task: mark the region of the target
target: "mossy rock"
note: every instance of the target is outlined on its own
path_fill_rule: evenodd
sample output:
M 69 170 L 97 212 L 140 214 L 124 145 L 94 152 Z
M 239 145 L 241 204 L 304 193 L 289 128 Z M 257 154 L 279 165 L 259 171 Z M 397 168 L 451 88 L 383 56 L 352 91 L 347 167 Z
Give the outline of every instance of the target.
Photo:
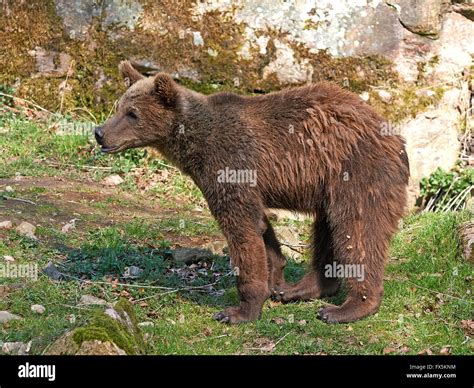
M 132 305 L 125 299 L 120 299 L 113 308 L 109 308 L 104 311 L 95 311 L 92 316 L 90 322 L 86 325 L 68 332 L 59 338 L 50 348 L 47 353 L 53 355 L 134 355 L 145 353 L 145 344 L 140 329 L 138 328 L 137 321 Z

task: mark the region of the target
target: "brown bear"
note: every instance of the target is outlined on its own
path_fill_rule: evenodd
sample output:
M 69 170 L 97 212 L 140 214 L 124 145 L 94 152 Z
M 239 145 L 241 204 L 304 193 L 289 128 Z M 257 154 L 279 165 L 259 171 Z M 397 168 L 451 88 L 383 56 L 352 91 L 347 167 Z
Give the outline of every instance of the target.
M 259 319 L 265 300 L 272 296 L 284 302 L 314 299 L 333 295 L 338 291 L 341 278 L 345 280 L 348 296 L 341 306 L 326 306 L 319 311 L 319 318 L 330 323 L 354 321 L 378 311 L 383 294 L 383 274 L 388 245 L 404 209 L 409 170 L 403 139 L 387 130 L 388 123 L 357 95 L 326 81 L 259 96 L 241 96 L 230 93 L 218 93 L 206 96 L 180 86 L 169 75 L 162 73 L 152 77 L 144 77 L 128 62 L 121 62 L 119 71 L 132 84 L 119 101 L 116 114 L 95 130 L 95 135 L 104 152 L 114 153 L 133 147 L 152 146 L 192 179 L 202 192 L 228 243 L 232 266 L 236 273 L 240 305 L 218 313 L 213 317 L 221 322 L 236 323 Z M 277 208 L 306 213 L 314 217 L 312 244 L 312 265 L 307 274 L 297 284 L 286 284 L 283 274 L 286 260 L 265 213 L 265 208 Z

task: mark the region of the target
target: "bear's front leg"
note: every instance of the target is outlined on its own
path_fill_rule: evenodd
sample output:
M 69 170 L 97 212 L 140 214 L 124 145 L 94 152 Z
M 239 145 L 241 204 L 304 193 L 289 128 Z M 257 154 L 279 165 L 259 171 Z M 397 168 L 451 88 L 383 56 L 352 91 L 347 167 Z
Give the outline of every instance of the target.
M 223 228 L 223 231 L 227 238 L 229 245 L 229 251 L 231 258 L 231 265 L 237 277 L 237 285 L 240 301 L 240 305 L 236 307 L 230 307 L 214 315 L 214 319 L 224 323 L 229 323 L 234 324 L 244 322 L 252 321 L 260 318 L 263 304 L 270 296 L 270 291 L 268 285 L 269 277 L 267 260 L 265 246 L 262 238 L 254 224 L 244 222 L 229 228 Z

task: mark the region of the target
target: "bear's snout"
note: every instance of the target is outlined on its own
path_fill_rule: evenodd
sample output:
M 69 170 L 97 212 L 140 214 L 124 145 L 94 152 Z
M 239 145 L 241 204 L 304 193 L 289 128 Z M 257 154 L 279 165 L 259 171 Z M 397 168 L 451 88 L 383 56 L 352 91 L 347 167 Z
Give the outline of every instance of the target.
M 103 141 L 104 135 L 103 126 L 99 126 L 94 129 L 94 131 L 95 137 L 98 144 L 102 146 L 103 145 Z

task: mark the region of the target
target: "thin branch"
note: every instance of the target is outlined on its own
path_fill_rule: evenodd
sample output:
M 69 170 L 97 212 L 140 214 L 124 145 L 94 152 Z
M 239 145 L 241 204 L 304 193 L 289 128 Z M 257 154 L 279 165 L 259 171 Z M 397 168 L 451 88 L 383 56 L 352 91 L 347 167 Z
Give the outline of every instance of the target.
M 8 196 L 2 195 L 2 198 L 5 200 L 11 200 L 15 201 L 29 204 L 37 206 L 35 205 L 38 205 L 34 202 L 26 199 L 14 197 L 10 197 Z
M 438 294 L 451 298 L 459 300 L 466 303 L 473 304 L 474 302 L 469 301 L 452 295 L 440 292 L 439 291 L 424 287 L 417 284 L 408 280 L 408 282 L 421 289 L 424 290 L 428 291 L 432 293 Z
M 66 94 L 67 85 L 69 77 L 70 71 L 71 73 L 72 65 L 74 64 L 74 60 L 71 60 L 70 62 L 68 71 L 67 71 L 64 85 L 63 89 L 61 93 L 61 98 L 60 103 L 59 114 L 63 113 L 62 112 L 64 102 L 65 92 Z
M 139 299 L 134 301 L 134 303 L 141 302 L 145 300 L 151 299 L 155 297 L 160 297 L 165 295 L 174 293 L 182 291 L 186 291 L 199 290 L 214 286 L 220 282 L 226 277 L 231 275 L 235 272 L 232 270 L 222 276 L 217 280 L 215 282 L 199 286 L 191 286 L 173 289 L 171 289 L 168 291 L 161 293 L 156 294 Z
M 0 96 L 3 96 L 15 99 L 21 101 L 22 101 L 36 108 L 48 113 L 53 114 L 52 112 L 31 101 L 9 94 L 1 92 L 0 91 Z
M 68 274 L 62 273 L 60 274 L 64 276 L 78 281 L 85 284 L 99 285 L 118 286 L 133 288 L 159 289 L 168 290 L 173 290 L 173 288 L 171 287 L 160 286 L 144 285 L 135 284 L 121 283 L 117 283 L 102 281 L 94 281 L 86 279 L 81 279 L 75 276 L 70 275 Z

